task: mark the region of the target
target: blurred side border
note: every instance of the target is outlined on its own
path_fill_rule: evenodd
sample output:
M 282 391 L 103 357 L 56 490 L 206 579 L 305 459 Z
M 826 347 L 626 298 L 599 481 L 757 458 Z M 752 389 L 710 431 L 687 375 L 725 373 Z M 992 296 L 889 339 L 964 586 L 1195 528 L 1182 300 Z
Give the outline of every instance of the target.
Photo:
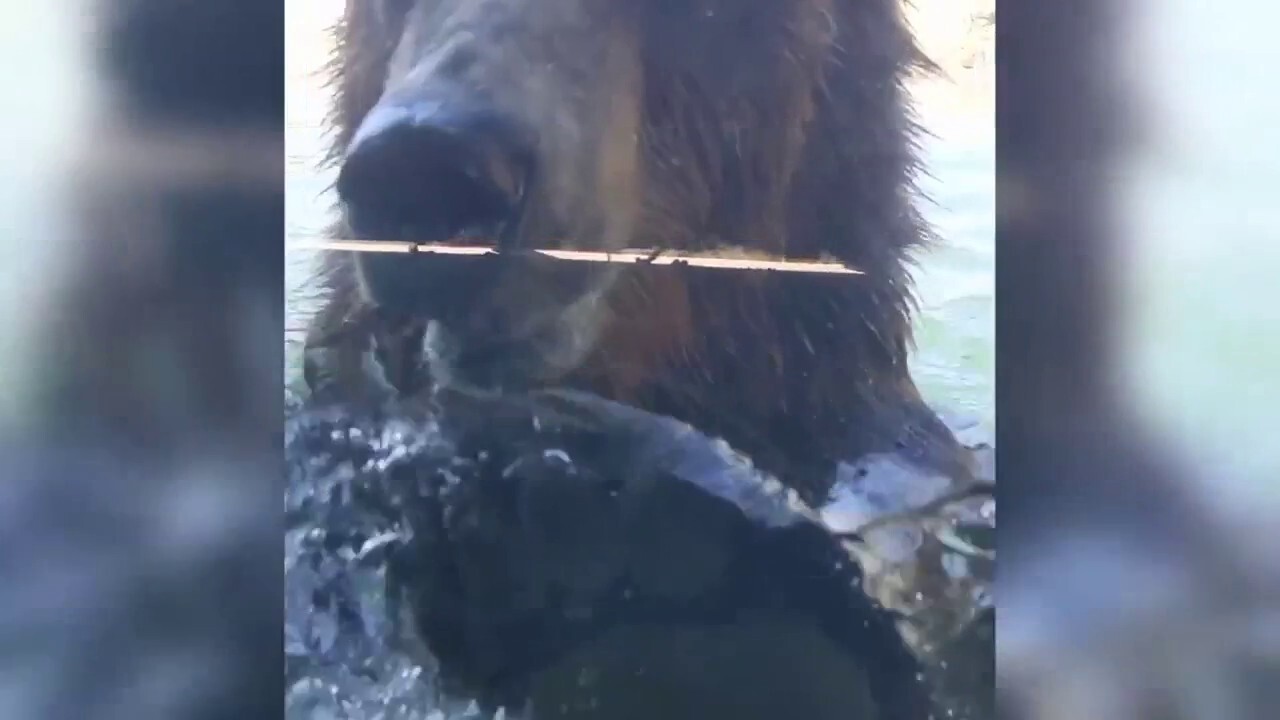
M 1122 381 L 1123 307 L 1129 246 L 1119 200 L 1125 175 L 1119 171 L 1159 121 L 1142 103 L 1125 55 L 1146 23 L 1162 22 L 1154 6 L 1091 0 L 1069 3 L 1005 0 L 997 8 L 997 368 L 998 464 L 1001 475 L 1001 564 L 997 584 L 997 698 L 1002 718 L 1258 718 L 1274 716 L 1280 664 L 1275 634 L 1276 579 L 1241 552 L 1245 539 L 1206 497 L 1220 479 L 1195 475 L 1183 449 L 1143 425 L 1135 394 Z
M 59 278 L 10 277 L 10 283 L 58 282 L 24 373 L 35 402 L 2 440 L 6 480 L 0 494 L 0 565 L 7 575 L 0 596 L 0 716 L 19 718 L 275 718 L 283 715 L 281 476 L 283 289 L 284 4 L 249 0 L 85 0 L 64 10 L 89 14 L 92 67 L 84 68 L 84 83 L 101 89 L 82 125 L 58 206 L 74 229 L 62 240 Z

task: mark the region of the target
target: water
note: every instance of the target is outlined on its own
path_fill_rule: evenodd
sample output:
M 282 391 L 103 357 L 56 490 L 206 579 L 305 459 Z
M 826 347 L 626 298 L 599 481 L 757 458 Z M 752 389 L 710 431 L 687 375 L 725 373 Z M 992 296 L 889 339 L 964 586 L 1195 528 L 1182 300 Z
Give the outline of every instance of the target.
M 752 711 L 743 718 L 848 718 L 869 697 L 891 717 L 913 717 L 924 697 L 921 669 L 891 614 L 872 604 L 863 589 L 908 579 L 864 561 L 865 551 L 832 535 L 826 517 L 723 443 L 672 420 L 581 393 L 559 392 L 500 398 L 454 391 L 429 407 L 410 402 L 373 420 L 334 410 L 291 414 L 286 434 L 285 648 L 288 717 L 429 718 L 444 689 L 501 703 L 521 701 L 531 679 L 541 708 L 583 705 L 606 717 L 699 717 L 684 702 L 654 690 L 697 677 L 702 687 Z M 915 598 L 927 586 L 928 611 L 920 614 L 896 599 L 886 606 L 922 620 L 944 607 L 969 615 L 973 579 L 991 575 L 956 555 L 943 574 L 916 566 L 931 577 L 904 589 Z M 917 483 L 887 484 L 850 500 L 863 507 L 898 505 Z M 425 641 L 442 652 L 439 674 L 394 603 L 410 599 Z M 919 644 L 931 646 L 950 633 L 912 622 Z M 466 701 L 446 704 L 445 718 L 467 717 Z
M 922 258 L 916 276 L 922 309 L 916 321 L 917 351 L 913 359 L 913 373 L 926 399 L 942 410 L 975 416 L 987 431 L 994 431 L 995 332 L 994 327 L 994 133 L 954 131 L 925 144 L 925 157 L 932 175 L 920 184 L 932 201 L 926 205 L 927 215 L 943 239 L 939 246 Z

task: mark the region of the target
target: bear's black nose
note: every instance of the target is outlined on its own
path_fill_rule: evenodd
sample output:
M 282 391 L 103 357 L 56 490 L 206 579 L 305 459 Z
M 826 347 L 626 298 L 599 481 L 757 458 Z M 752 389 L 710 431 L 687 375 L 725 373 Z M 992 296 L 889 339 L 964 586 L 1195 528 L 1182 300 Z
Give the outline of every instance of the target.
M 523 193 L 531 174 L 533 149 L 527 135 L 496 111 L 457 102 L 438 102 L 419 99 L 405 102 L 385 99 L 374 108 L 357 129 L 340 170 L 336 188 L 353 231 L 362 239 L 444 242 L 461 236 L 499 244 L 516 219 Z

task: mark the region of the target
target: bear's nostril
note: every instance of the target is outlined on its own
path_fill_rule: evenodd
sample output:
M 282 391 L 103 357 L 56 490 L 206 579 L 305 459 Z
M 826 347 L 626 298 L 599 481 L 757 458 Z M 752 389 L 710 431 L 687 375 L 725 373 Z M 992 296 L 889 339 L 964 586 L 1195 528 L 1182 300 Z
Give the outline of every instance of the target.
M 341 168 L 336 187 L 353 231 L 362 238 L 416 240 L 423 242 L 444 242 L 459 236 L 492 240 L 517 216 L 530 168 L 528 148 L 511 126 L 490 113 L 447 113 L 439 106 L 410 108 L 391 104 L 374 109 L 357 132 Z

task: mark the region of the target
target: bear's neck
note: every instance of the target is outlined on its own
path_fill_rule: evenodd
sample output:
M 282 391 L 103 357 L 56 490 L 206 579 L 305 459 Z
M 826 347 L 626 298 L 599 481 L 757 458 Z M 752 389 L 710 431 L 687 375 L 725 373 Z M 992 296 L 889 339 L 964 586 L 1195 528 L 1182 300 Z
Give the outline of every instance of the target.
M 651 266 L 621 279 L 609 298 L 612 319 L 595 353 L 564 383 L 683 420 L 745 452 L 759 466 L 778 475 L 812 502 L 820 502 L 829 488 L 836 464 L 876 452 L 907 452 L 921 462 L 945 470 L 955 441 L 921 400 L 907 369 L 910 335 L 909 300 L 892 283 L 861 276 L 707 270 Z

